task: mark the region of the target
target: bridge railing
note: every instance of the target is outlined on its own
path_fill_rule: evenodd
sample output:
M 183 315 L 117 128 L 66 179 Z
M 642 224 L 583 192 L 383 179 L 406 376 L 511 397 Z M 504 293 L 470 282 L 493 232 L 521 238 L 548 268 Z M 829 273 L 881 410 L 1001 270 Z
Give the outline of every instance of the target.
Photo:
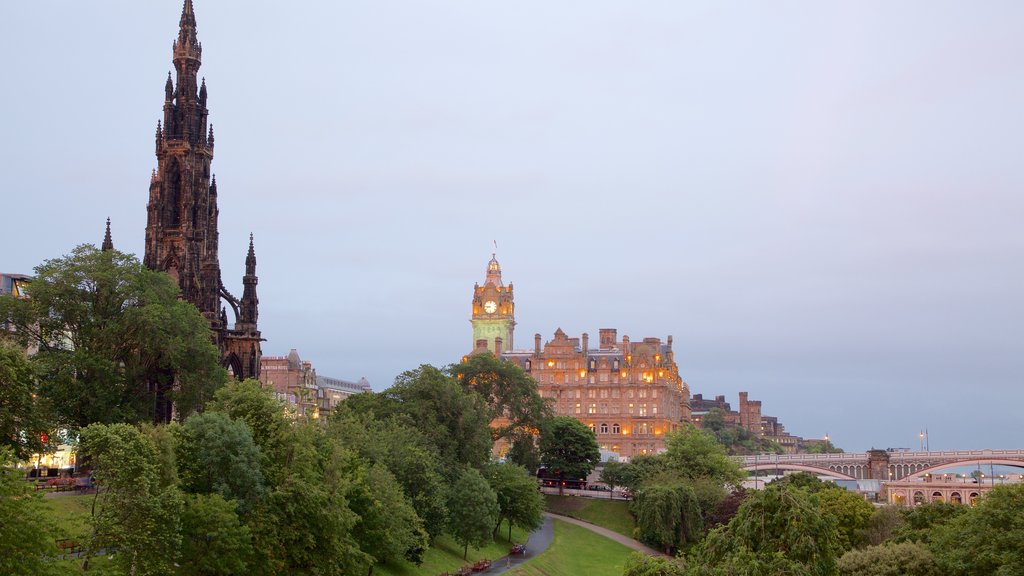
M 1024 459 L 1024 450 L 1002 450 L 985 449 L 977 450 L 925 451 L 918 452 L 902 451 L 890 452 L 890 462 L 895 463 L 910 461 L 930 461 L 935 462 L 982 458 Z M 868 453 L 830 453 L 826 454 L 766 454 L 735 457 L 743 466 L 756 464 L 781 463 L 822 463 L 826 465 L 849 463 L 866 463 L 868 459 Z

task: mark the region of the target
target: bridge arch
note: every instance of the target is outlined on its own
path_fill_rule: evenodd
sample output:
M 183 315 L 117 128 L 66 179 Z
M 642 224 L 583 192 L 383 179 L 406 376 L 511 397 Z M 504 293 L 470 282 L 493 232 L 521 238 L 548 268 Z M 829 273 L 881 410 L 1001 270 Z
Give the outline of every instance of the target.
M 770 463 L 749 464 L 742 468 L 747 471 L 768 471 L 772 470 L 791 471 L 799 471 L 808 472 L 817 475 L 827 476 L 845 480 L 857 480 L 853 477 L 836 470 L 796 463 L 785 463 L 781 462 L 777 463 L 770 462 Z
M 946 462 L 923 468 L 911 473 L 911 476 L 917 476 L 934 473 L 949 468 L 971 466 L 1006 466 L 1020 468 L 1024 468 L 1024 459 L 1015 459 L 1001 458 L 984 457 Z

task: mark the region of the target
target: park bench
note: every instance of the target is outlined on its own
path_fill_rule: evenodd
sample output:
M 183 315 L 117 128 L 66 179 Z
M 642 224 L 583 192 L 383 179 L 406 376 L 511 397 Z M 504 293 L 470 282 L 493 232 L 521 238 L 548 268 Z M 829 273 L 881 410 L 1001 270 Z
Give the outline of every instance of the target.
M 72 539 L 64 538 L 55 540 L 56 545 L 61 554 L 73 554 L 81 552 L 81 546 L 78 541 Z

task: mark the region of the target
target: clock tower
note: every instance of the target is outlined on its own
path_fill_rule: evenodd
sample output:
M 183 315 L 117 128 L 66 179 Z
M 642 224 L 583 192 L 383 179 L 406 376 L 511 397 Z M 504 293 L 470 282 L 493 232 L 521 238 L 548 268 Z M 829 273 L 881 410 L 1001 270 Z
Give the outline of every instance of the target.
M 513 287 L 511 283 L 506 287 L 502 282 L 500 265 L 493 254 L 488 264 L 484 285 L 475 284 L 474 289 L 471 323 L 473 328 L 473 346 L 474 352 L 486 349 L 498 356 L 513 348 L 514 314 Z

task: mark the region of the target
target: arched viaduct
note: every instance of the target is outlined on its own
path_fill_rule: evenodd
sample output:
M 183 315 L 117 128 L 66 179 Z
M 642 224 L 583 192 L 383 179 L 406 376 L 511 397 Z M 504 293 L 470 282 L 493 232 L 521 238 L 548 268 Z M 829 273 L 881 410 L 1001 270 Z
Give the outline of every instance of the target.
M 953 467 L 964 466 L 976 466 L 980 468 L 994 466 L 1010 466 L 1024 468 L 1024 450 L 986 450 L 942 451 L 924 452 L 871 450 L 865 453 L 758 455 L 740 457 L 742 467 L 747 471 L 788 470 L 797 470 L 849 480 L 868 479 L 883 481 L 893 481 L 930 474 Z

